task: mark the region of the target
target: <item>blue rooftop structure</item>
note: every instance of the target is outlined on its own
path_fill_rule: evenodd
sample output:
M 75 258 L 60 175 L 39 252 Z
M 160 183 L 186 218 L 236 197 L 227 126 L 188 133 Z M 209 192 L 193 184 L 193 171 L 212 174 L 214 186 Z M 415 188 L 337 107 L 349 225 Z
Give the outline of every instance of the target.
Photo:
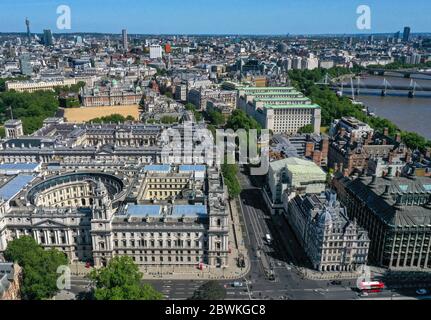
M 174 205 L 173 207 L 172 214 L 173 216 L 177 216 L 194 217 L 194 216 L 201 217 L 206 217 L 207 215 L 207 209 L 205 205 Z
M 145 217 L 147 216 L 156 217 L 160 216 L 161 209 L 161 205 L 141 205 L 129 204 L 127 208 L 126 213 L 134 217 Z
M 0 188 L 0 198 L 6 201 L 10 200 L 14 197 L 29 183 L 35 178 L 33 175 L 18 175 L 12 179 L 5 184 L 5 185 Z
M 206 166 L 204 165 L 180 165 L 179 167 L 179 171 L 204 171 L 206 170 Z
M 21 172 L 33 172 L 37 170 L 40 166 L 40 163 L 3 163 L 5 164 L 0 164 L 0 172 L 7 172 L 5 173 L 12 172 L 18 173 Z
M 170 172 L 171 170 L 171 166 L 167 164 L 162 164 L 164 165 L 148 165 L 144 166 L 144 171 L 146 172 L 150 171 L 155 172 Z

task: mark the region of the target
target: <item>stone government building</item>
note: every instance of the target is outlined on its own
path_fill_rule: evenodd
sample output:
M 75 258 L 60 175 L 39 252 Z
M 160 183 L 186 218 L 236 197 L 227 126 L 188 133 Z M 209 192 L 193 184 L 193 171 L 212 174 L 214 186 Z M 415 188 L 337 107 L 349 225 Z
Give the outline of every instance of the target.
M 44 248 L 57 248 L 66 254 L 71 261 L 91 262 L 96 266 L 105 265 L 113 256 L 128 255 L 140 266 L 150 265 L 191 266 L 202 264 L 212 267 L 223 267 L 228 265 L 229 239 L 227 192 L 220 169 L 209 161 L 203 165 L 194 164 L 203 157 L 187 154 L 171 156 L 162 152 L 163 139 L 159 139 L 164 126 L 136 124 L 115 124 L 91 125 L 64 123 L 58 118 L 46 120 L 42 129 L 29 136 L 15 135 L 4 140 L 0 149 L 0 253 L 6 249 L 8 242 L 24 235 L 33 236 Z M 212 142 L 212 137 L 204 137 L 200 144 L 206 139 Z
M 416 177 L 412 175 L 405 177 L 391 177 L 361 176 L 355 179 L 344 177 L 339 171 L 333 181 L 333 185 L 347 209 L 350 219 L 356 219 L 357 223 L 367 230 L 370 238 L 369 261 L 373 264 L 391 269 L 404 270 L 431 269 L 431 181 L 431 177 Z

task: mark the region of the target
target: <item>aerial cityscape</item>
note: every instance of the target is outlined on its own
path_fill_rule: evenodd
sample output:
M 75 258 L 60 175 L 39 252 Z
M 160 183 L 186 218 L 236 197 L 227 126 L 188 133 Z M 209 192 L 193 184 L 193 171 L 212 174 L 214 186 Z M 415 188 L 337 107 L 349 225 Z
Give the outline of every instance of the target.
M 278 0 L 260 6 L 263 19 L 247 25 L 230 23 L 242 0 L 229 8 L 227 2 L 206 5 L 188 1 L 142 6 L 131 0 L 128 9 L 109 1 L 98 13 L 93 2 L 83 11 L 84 1 L 76 0 L 65 4 L 55 1 L 40 4 L 40 8 L 26 1 L 0 3 L 0 154 L 0 300 L 239 300 L 431 300 L 431 50 L 431 26 L 425 12 L 431 5 L 418 0 L 417 16 L 391 20 L 383 17 L 382 6 L 393 14 L 390 1 L 363 3 L 343 2 L 340 22 L 316 24 L 322 5 L 291 3 L 296 26 L 282 21 L 279 29 L 272 19 L 283 19 L 276 6 L 286 6 Z M 144 21 L 153 9 L 155 16 L 141 23 L 126 16 L 142 9 Z M 188 22 L 174 18 L 189 10 Z M 212 23 L 196 17 L 201 11 Z M 165 18 L 159 17 L 161 8 L 166 8 Z M 253 19 L 257 12 L 243 11 Z M 312 19 L 303 19 L 305 9 Z M 415 14 L 410 7 L 405 14 Z

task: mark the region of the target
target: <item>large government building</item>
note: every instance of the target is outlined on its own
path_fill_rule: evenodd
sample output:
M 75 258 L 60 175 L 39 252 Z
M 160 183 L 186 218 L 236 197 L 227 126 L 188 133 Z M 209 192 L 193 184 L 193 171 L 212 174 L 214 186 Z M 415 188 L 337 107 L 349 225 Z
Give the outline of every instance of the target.
M 321 117 L 321 111 L 320 106 L 312 103 L 310 99 L 304 96 L 301 92 L 297 91 L 292 87 L 241 87 L 238 91 L 238 107 L 254 118 L 261 124 L 262 128 L 272 130 L 273 133 L 281 133 L 296 134 L 300 128 L 309 125 L 313 127 L 315 135 L 320 133 Z
M 393 177 L 389 176 L 384 178 L 373 176 L 372 177 L 363 175 L 355 179 L 345 177 L 339 172 L 332 182 L 346 208 L 350 218 L 356 220 L 358 224 L 368 231 L 370 239 L 369 259 L 371 263 L 384 267 L 397 270 L 422 270 L 431 268 L 431 178 L 411 176 L 403 177 Z
M 59 119 L 47 119 L 42 129 L 29 136 L 14 136 L 3 141 L 0 150 L 0 253 L 5 250 L 9 241 L 24 235 L 33 236 L 44 248 L 56 248 L 65 253 L 71 261 L 91 262 L 96 266 L 105 265 L 113 256 L 128 255 L 139 265 L 176 266 L 207 265 L 211 267 L 227 267 L 229 250 L 227 193 L 219 168 L 211 163 L 198 164 L 194 155 L 164 152 L 163 145 L 165 140 L 162 126 L 148 126 L 140 124 L 121 124 L 89 125 L 64 123 Z M 211 137 L 201 137 L 200 145 Z M 185 131 L 179 131 L 183 139 Z

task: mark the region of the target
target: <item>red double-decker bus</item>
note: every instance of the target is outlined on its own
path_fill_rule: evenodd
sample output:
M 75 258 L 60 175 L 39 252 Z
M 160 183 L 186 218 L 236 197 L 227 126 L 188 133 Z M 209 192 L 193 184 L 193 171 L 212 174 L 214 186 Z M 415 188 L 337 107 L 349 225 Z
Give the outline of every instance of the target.
M 385 287 L 384 283 L 380 281 L 365 281 L 360 283 L 359 288 L 362 292 L 381 292 Z

